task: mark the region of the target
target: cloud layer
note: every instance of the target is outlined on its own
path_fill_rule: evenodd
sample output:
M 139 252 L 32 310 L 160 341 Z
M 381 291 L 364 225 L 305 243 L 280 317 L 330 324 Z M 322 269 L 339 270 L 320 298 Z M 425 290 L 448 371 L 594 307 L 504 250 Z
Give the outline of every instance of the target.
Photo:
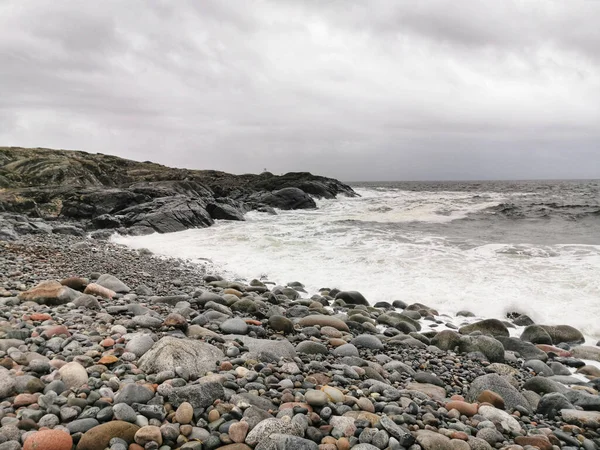
M 600 26 L 600 2 L 499 1 L 493 0 L 412 2 L 331 0 L 284 0 L 237 2 L 225 0 L 179 1 L 142 0 L 93 2 L 37 0 L 6 0 L 0 4 L 0 145 L 10 145 L 81 149 L 193 168 L 208 168 L 240 172 L 307 170 L 348 180 L 547 178 L 600 178 Z

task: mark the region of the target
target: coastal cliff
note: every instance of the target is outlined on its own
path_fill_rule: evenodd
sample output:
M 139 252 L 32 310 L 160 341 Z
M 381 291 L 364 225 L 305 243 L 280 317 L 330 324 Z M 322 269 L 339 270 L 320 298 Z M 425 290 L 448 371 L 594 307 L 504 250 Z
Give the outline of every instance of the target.
M 334 179 L 318 176 L 305 172 L 293 172 L 278 176 L 270 173 L 237 175 L 211 170 L 196 170 L 173 168 L 147 161 L 139 162 L 101 153 L 93 154 L 81 151 L 56 150 L 41 148 L 0 147 L 0 212 L 15 214 L 20 218 L 4 215 L 4 237 L 10 237 L 12 227 L 13 234 L 48 232 L 47 221 L 58 221 L 60 225 L 52 229 L 68 233 L 73 227 L 88 231 L 107 230 L 133 234 L 180 231 L 189 228 L 210 226 L 216 219 L 243 220 L 246 212 L 253 210 L 275 213 L 275 209 L 293 209 L 316 208 L 314 198 L 334 198 L 339 195 L 357 196 L 351 187 Z M 64 225 L 65 221 L 77 224 Z

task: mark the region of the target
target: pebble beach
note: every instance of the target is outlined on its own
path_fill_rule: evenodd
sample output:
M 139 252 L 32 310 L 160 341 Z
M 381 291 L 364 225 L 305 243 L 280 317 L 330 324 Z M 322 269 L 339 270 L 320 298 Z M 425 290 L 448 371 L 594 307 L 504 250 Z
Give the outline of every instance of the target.
M 534 323 L 528 316 L 513 314 L 504 320 L 476 318 L 467 310 L 450 317 L 425 304 L 368 300 L 358 292 L 324 288 L 317 293 L 306 292 L 301 280 L 228 280 L 204 266 L 177 259 L 157 257 L 147 250 L 133 250 L 105 241 L 66 235 L 25 235 L 12 242 L 0 241 L 0 450 L 139 450 L 143 449 L 250 450 L 371 450 L 600 449 L 600 368 L 600 349 L 569 324 L 554 326 Z

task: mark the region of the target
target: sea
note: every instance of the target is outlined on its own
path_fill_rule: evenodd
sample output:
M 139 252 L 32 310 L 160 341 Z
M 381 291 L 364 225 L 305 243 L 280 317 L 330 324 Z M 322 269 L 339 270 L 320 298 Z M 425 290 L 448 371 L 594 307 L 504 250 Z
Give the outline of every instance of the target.
M 277 216 L 259 212 L 248 212 L 245 222 L 219 221 L 212 227 L 167 234 L 140 236 L 113 236 L 114 241 L 135 248 L 146 248 L 159 255 L 188 259 L 207 266 L 207 271 L 242 281 L 257 279 L 282 284 L 297 281 L 305 284 L 306 296 L 314 295 L 322 288 L 360 291 L 370 302 L 402 300 L 407 303 L 420 302 L 451 316 L 461 310 L 468 310 L 480 317 L 504 319 L 511 312 L 526 314 L 539 324 L 567 324 L 577 327 L 591 340 L 600 338 L 600 180 L 543 181 L 397 182 L 363 182 L 350 184 L 360 196 L 317 201 L 318 208 L 313 210 L 277 211 Z

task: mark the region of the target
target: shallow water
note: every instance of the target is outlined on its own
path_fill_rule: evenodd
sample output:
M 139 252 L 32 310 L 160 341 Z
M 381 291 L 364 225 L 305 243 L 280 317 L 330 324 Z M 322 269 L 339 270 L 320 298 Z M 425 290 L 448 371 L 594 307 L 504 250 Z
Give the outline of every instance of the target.
M 115 241 L 137 248 L 146 247 L 158 254 L 192 259 L 202 263 L 208 258 L 218 271 L 240 279 L 262 278 L 281 283 L 302 281 L 311 295 L 323 287 L 360 290 L 370 302 L 400 300 L 427 304 L 449 314 L 467 308 L 479 316 L 503 318 L 508 311 L 527 312 L 537 323 L 574 325 L 593 338 L 600 337 L 600 200 L 598 182 L 561 182 L 404 183 L 361 183 L 354 186 L 361 197 L 318 201 L 318 210 L 282 211 L 276 216 L 253 212 L 248 214 L 245 222 L 219 221 L 211 228 L 188 230 L 177 233 L 136 237 L 114 237 Z

